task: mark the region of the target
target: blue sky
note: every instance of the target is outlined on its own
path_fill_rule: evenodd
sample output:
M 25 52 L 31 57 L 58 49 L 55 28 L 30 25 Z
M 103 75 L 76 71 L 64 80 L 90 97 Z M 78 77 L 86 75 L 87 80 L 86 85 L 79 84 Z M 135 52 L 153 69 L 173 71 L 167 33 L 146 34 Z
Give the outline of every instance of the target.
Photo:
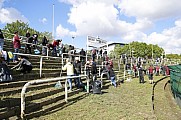
M 97 36 L 109 42 L 118 42 L 127 43 L 135 41 L 145 42 L 149 44 L 157 44 L 165 49 L 166 53 L 181 53 L 181 48 L 180 50 L 181 42 L 181 1 L 179 0 L 136 0 L 138 1 L 132 0 L 0 0 L 0 28 L 2 28 L 7 24 L 5 23 L 10 23 L 16 20 L 21 20 L 28 23 L 30 27 L 42 32 L 47 31 L 52 33 L 52 17 L 53 3 L 54 5 L 54 26 L 55 38 L 59 39 L 63 39 L 63 43 L 72 44 L 72 36 L 76 36 L 73 42 L 76 47 L 82 48 L 86 48 L 86 40 L 88 35 L 96 37 Z

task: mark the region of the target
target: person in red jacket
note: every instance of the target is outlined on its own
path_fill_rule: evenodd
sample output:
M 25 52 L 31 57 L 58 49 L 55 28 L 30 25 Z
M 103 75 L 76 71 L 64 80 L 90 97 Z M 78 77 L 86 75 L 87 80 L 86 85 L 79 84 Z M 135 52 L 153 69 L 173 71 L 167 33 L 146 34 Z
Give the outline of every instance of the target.
M 166 73 L 167 76 L 170 75 L 170 71 L 168 67 L 168 66 L 165 65 Z
M 153 82 L 153 77 L 154 69 L 153 65 L 150 65 L 149 69 L 148 67 L 148 72 L 150 84 L 154 83 Z
M 155 67 L 156 76 L 159 76 L 159 69 L 160 69 L 158 65 Z
M 20 40 L 21 40 L 18 34 L 18 31 L 17 31 L 13 34 L 15 34 L 13 38 L 13 42 L 14 52 L 15 53 L 18 53 L 20 48 L 21 48 Z M 19 61 L 18 60 L 17 55 L 15 54 L 13 60 L 15 62 Z
M 59 43 L 55 40 L 53 40 L 52 45 L 53 50 L 52 51 L 52 56 L 57 56 L 57 49 L 56 51 L 58 44 Z

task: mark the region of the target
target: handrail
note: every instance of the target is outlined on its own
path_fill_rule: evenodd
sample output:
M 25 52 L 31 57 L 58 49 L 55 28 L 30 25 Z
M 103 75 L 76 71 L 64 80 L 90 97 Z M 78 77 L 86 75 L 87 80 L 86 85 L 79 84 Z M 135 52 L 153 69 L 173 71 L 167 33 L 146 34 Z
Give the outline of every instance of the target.
M 31 43 L 30 43 L 23 41 L 21 42 L 26 45 L 27 44 L 40 47 L 48 49 L 47 50 L 47 58 L 48 56 L 49 48 L 46 46 L 40 45 L 42 44 L 39 45 Z M 12 39 L 5 38 L 3 39 L 10 41 L 14 41 Z
M 68 102 L 67 99 L 68 98 L 67 85 L 66 86 L 67 82 L 68 77 L 69 78 L 73 78 L 86 77 L 87 81 L 87 93 L 89 93 L 89 78 L 85 75 L 78 75 L 80 76 L 65 77 L 60 77 L 48 79 L 44 79 L 34 80 L 27 82 L 23 87 L 21 93 L 21 118 L 24 119 L 25 109 L 25 94 L 28 87 L 29 86 L 35 84 L 50 82 L 53 82 L 62 80 L 66 79 L 65 86 L 65 102 Z
M 42 68 L 43 58 L 49 58 L 62 59 L 60 57 L 56 57 L 46 56 L 38 55 L 26 54 L 18 53 L 14 53 L 12 54 L 20 55 L 27 56 L 40 57 L 40 79 L 42 76 Z

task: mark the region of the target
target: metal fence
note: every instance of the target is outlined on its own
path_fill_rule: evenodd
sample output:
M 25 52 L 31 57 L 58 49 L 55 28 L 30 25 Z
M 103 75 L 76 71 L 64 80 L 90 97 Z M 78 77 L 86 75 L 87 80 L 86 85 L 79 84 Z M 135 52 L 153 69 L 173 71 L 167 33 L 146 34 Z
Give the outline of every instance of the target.
M 171 81 L 170 79 L 171 85 L 171 89 L 174 97 L 176 101 L 180 108 L 181 108 L 181 65 L 171 65 L 173 66 L 168 66 L 170 69 L 170 77 Z
M 26 102 L 25 104 L 26 91 L 27 89 L 30 85 L 39 84 L 50 82 L 57 82 L 61 80 L 66 80 L 65 83 L 65 102 L 68 102 L 68 94 L 67 85 L 68 87 L 67 83 L 67 79 L 70 78 L 71 78 L 86 77 L 87 81 L 87 93 L 89 93 L 89 78 L 85 75 L 78 75 L 80 76 L 65 77 L 60 77 L 49 79 L 45 79 L 33 80 L 26 83 L 23 87 L 21 93 L 21 118 L 24 119 L 25 111 L 25 106 Z

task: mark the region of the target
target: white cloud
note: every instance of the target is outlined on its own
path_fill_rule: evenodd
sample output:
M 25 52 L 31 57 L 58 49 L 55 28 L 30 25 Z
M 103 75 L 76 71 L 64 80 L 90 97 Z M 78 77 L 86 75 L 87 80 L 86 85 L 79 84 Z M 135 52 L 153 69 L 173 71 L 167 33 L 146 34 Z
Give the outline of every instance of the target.
M 168 18 L 172 18 L 176 19 L 181 18 L 181 13 L 180 15 L 181 7 L 181 0 L 171 0 L 173 1 L 167 0 L 126 0 L 93 0 L 89 1 L 85 0 L 59 0 L 72 5 L 69 15 L 68 23 L 72 24 L 76 29 L 76 35 L 81 36 L 85 36 L 90 35 L 95 36 L 99 36 L 111 39 L 116 37 L 124 42 L 138 41 L 143 42 L 154 44 L 158 44 L 160 46 L 164 48 L 167 53 L 181 53 L 179 46 L 181 46 L 181 20 L 175 21 L 175 26 L 171 28 L 166 28 L 158 33 L 155 32 L 148 34 L 145 32 L 155 27 L 159 27 L 154 23 L 158 20 L 163 21 Z M 123 20 L 121 14 L 127 17 L 131 17 L 135 18 L 135 22 L 130 22 Z M 60 31 L 62 31 L 61 35 L 70 35 L 70 31 L 59 26 Z
M 179 20 L 175 22 L 175 26 L 171 28 L 167 29 L 165 29 L 162 33 L 158 34 L 159 33 L 153 33 L 148 36 L 148 40 L 152 43 L 158 44 L 158 45 L 163 47 L 166 51 L 168 53 L 179 53 L 180 55 L 181 51 L 180 47 L 181 45 L 181 28 L 180 24 L 177 23 L 181 23 L 181 20 Z
M 27 18 L 18 11 L 17 9 L 13 8 L 3 8 L 3 4 L 5 0 L 0 0 L 0 23 L 5 24 L 6 23 L 10 23 L 15 21 L 18 20 L 22 21 L 26 23 L 29 22 Z
M 69 29 L 65 28 L 64 29 L 60 23 L 56 29 L 56 37 L 60 37 L 71 36 L 76 36 L 76 33 L 72 31 L 69 31 Z
M 41 23 L 46 24 L 47 23 L 47 19 L 45 18 L 43 18 L 39 20 Z
M 161 33 L 158 33 L 154 32 L 149 35 L 146 34 L 142 32 L 138 31 L 127 32 L 127 34 L 124 34 L 122 37 L 124 42 L 130 42 L 135 41 L 144 42 L 150 44 L 156 44 L 163 48 L 166 52 L 167 53 L 176 53 L 180 54 L 181 52 L 180 45 L 181 47 L 181 25 L 180 27 L 181 20 L 179 20 L 175 22 L 175 26 L 171 28 L 163 30 Z
M 65 2 L 73 5 L 73 6 L 70 11 L 69 16 L 68 22 L 76 27 L 77 32 L 76 30 L 77 35 L 82 36 L 86 35 L 101 36 L 106 36 L 104 37 L 113 36 L 119 36 L 125 33 L 125 32 L 129 32 L 135 30 L 145 31 L 145 29 L 147 29 L 153 26 L 153 23 L 149 20 L 145 18 L 143 19 L 137 19 L 135 23 L 129 23 L 125 21 L 121 21 L 119 18 L 119 11 L 115 6 L 119 5 L 118 4 L 118 0 L 112 0 L 114 1 L 106 0 L 94 0 L 90 1 L 84 0 L 76 0 L 78 1 L 71 0 L 63 0 L 63 2 Z
M 121 10 L 121 12 L 129 16 L 133 16 L 139 18 L 148 18 L 153 20 L 157 19 L 161 19 L 176 16 L 180 16 L 181 6 L 181 1 L 179 0 L 135 0 L 121 0 L 119 6 Z

